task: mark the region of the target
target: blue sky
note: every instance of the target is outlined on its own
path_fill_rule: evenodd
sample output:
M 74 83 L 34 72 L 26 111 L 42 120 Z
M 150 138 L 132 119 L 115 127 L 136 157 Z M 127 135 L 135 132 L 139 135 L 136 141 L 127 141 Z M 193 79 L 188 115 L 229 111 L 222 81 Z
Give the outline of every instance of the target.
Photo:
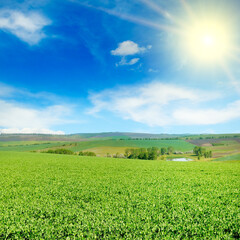
M 124 0 L 50 0 L 23 0 L 19 1 L 1 0 L 0 8 L 0 132 L 5 133 L 66 133 L 119 131 L 130 132 L 175 133 L 223 133 L 240 132 L 240 48 L 239 17 L 240 4 L 238 0 L 197 0 L 193 1 L 187 0 L 137 0 L 130 1 Z M 193 36 L 213 25 L 210 32 L 196 40 Z

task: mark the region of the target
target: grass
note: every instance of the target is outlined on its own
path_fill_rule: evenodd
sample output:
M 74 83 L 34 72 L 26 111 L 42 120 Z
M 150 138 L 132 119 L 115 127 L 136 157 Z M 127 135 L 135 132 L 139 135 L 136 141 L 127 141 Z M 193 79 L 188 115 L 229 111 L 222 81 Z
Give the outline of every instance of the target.
M 224 157 L 229 155 L 236 154 L 240 154 L 240 143 L 238 141 L 234 141 L 231 140 L 227 141 L 222 141 L 218 143 L 222 144 L 224 145 L 210 146 L 206 147 L 207 150 L 213 152 L 213 157 L 216 158 Z
M 233 154 L 235 155 L 230 155 L 223 157 L 215 159 L 214 161 L 233 161 L 240 160 L 240 154 Z
M 191 162 L 183 163 L 159 161 L 151 161 L 101 158 L 32 153 L 0 152 L 0 239 L 154 239 L 238 239 L 240 234 L 239 195 L 240 173 L 240 162 Z
M 103 147 L 125 147 L 129 148 L 134 147 L 144 148 L 153 147 L 157 147 L 159 148 L 164 147 L 173 146 L 175 150 L 180 151 L 188 151 L 193 150 L 194 146 L 196 146 L 192 144 L 181 140 L 120 140 L 113 139 L 109 140 L 102 140 L 79 142 L 77 146 L 69 148 L 71 150 L 75 152 L 84 150 L 92 148 Z
M 63 145 L 64 144 L 68 145 L 71 143 L 67 142 L 51 142 L 33 141 L 18 141 L 14 142 L 0 142 L 0 151 L 35 151 L 44 149 L 49 148 L 58 147 Z
M 141 147 L 145 148 L 152 147 L 160 147 L 158 148 L 164 147 L 173 146 L 175 150 L 180 151 L 190 151 L 195 147 L 190 143 L 186 142 L 182 140 L 131 140 L 109 139 L 105 138 L 96 140 L 92 139 L 87 141 L 75 142 L 64 142 L 48 141 L 50 142 L 42 141 L 24 141 L 4 142 L 0 142 L 0 151 L 37 151 L 49 149 L 55 149 L 61 147 L 63 147 L 73 151 L 78 152 L 84 150 L 89 150 L 93 148 L 99 148 L 99 155 L 103 156 L 107 154 L 108 152 L 113 154 L 116 148 L 120 148 L 120 150 L 124 152 L 125 148 L 136 148 Z M 108 150 L 104 153 L 101 151 L 104 149 Z
M 103 157 L 107 156 L 107 154 L 113 155 L 117 153 L 122 154 L 126 153 L 125 152 L 125 149 L 127 149 L 127 147 L 98 147 L 94 148 L 90 148 L 83 151 L 88 151 L 96 153 L 97 156 Z

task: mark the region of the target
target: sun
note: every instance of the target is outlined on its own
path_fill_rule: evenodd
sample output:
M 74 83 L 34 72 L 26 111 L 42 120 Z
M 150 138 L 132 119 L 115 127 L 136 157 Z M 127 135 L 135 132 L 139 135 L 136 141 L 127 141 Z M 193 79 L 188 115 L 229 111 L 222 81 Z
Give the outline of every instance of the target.
M 185 47 L 184 46 L 185 51 L 194 59 L 198 61 L 207 62 L 205 63 L 214 62 L 218 62 L 225 58 L 227 55 L 231 46 L 229 29 L 226 25 L 219 21 L 209 20 L 204 21 L 200 20 L 194 23 L 187 27 L 185 31 L 184 39 L 183 39 Z
M 206 47 L 210 47 L 208 48 L 213 47 L 214 47 L 216 41 L 214 37 L 214 35 L 213 37 L 210 33 L 209 35 L 203 35 L 202 38 L 202 44 Z

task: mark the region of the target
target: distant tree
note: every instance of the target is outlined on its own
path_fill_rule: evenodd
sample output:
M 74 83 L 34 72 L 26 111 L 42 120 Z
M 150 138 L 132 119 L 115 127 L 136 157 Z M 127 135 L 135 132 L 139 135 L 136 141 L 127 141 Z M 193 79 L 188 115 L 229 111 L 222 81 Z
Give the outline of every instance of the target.
M 148 154 L 148 159 L 151 160 L 156 160 L 157 158 L 157 153 L 153 151 L 149 153 Z
M 164 147 L 162 147 L 161 150 L 161 155 L 165 155 L 167 153 L 167 149 Z
M 152 148 L 147 148 L 149 149 L 144 148 L 136 149 L 126 149 L 125 152 L 124 156 L 127 158 L 132 159 L 149 159 L 153 160 L 157 159 L 158 150 L 159 150 L 158 148 L 154 147 Z
M 127 158 L 129 158 L 130 154 L 131 154 L 131 150 L 127 148 L 126 150 L 125 148 L 125 152 L 124 156 Z
M 151 160 L 156 160 L 158 155 L 158 148 L 154 147 L 150 148 L 147 149 L 148 155 L 148 159 Z
M 152 147 L 152 151 L 153 151 L 157 153 L 159 153 L 159 148 L 155 147 Z
M 44 153 L 60 154 L 73 155 L 74 153 L 74 152 L 68 149 L 63 148 L 61 149 L 56 149 L 54 150 L 50 149 Z
M 169 146 L 168 149 L 168 154 L 172 154 L 174 150 L 175 149 L 171 146 Z
M 196 148 L 195 146 L 193 150 L 194 154 L 196 154 L 198 157 L 199 160 L 203 155 L 205 158 L 211 158 L 212 156 L 212 151 L 206 151 L 206 149 L 201 147 L 196 146 Z
M 146 148 L 140 148 L 139 150 L 138 159 L 147 159 L 147 152 Z
M 196 155 L 198 155 L 199 147 L 197 146 L 195 146 L 193 150 L 193 153 Z
M 89 152 L 89 151 L 84 152 L 80 151 L 79 154 L 79 156 L 95 156 L 97 155 L 93 152 Z
M 204 153 L 204 157 L 207 158 L 212 158 L 212 151 L 207 151 Z
M 203 156 L 206 151 L 206 149 L 201 147 L 196 146 L 195 148 L 194 146 L 193 152 L 197 155 Z
M 86 156 L 96 156 L 96 153 L 92 152 L 86 152 Z

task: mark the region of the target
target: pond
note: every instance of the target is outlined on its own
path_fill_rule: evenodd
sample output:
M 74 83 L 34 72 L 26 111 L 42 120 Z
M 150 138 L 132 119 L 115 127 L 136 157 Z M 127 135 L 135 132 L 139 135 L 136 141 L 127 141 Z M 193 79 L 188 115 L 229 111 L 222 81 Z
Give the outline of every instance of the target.
M 194 161 L 192 159 L 186 158 L 175 158 L 173 159 L 169 159 L 166 161 L 174 161 L 179 162 L 183 162 Z

